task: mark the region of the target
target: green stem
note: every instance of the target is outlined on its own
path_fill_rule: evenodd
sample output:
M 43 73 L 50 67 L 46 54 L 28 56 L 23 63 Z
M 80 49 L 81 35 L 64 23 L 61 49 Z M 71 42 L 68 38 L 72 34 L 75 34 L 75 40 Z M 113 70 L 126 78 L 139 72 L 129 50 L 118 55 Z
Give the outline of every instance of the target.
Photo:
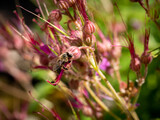
M 134 107 L 137 102 L 140 94 L 141 88 L 142 87 L 139 87 L 138 92 L 136 96 L 133 101 L 132 105 L 133 105 Z
M 68 36 L 68 34 L 63 31 L 51 23 L 49 22 L 45 19 L 30 11 L 21 6 L 16 5 L 18 6 L 16 7 L 19 7 L 24 10 L 37 17 L 47 23 L 61 33 L 66 36 Z
M 96 96 L 89 86 L 89 83 L 88 82 L 84 82 L 86 83 L 84 84 L 87 90 L 95 100 L 101 107 L 102 108 L 112 116 L 116 119 L 119 120 L 120 120 L 120 118 L 110 111 L 108 107 Z
M 121 107 L 122 106 L 125 113 L 133 120 L 137 120 L 135 119 L 134 118 L 131 113 L 127 108 L 125 105 L 125 104 L 124 100 L 120 98 L 120 97 L 115 90 L 108 80 L 106 78 L 97 65 L 95 57 L 91 56 L 95 54 L 93 53 L 95 52 L 91 51 L 92 53 L 92 55 L 88 54 L 89 61 L 92 66 L 94 69 L 99 75 L 106 83 L 107 87 L 109 88 L 113 95 L 113 97 L 120 105 L 121 103 Z
M 134 119 L 130 112 L 126 107 L 124 102 L 116 92 L 112 85 L 110 83 L 106 78 L 102 72 L 101 73 L 100 69 L 98 69 L 97 72 L 102 79 L 105 80 L 107 86 L 111 91 L 117 101 L 122 105 L 124 112 L 128 115 L 134 120 Z
M 96 79 L 94 79 L 97 84 L 102 91 L 107 95 L 113 98 L 112 93 L 104 86 Z

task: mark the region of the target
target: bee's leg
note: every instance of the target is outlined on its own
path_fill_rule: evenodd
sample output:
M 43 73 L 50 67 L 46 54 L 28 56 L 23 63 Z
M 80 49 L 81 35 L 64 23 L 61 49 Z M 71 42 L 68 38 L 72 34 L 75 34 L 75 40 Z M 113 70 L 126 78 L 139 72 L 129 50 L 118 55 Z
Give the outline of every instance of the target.
M 67 70 L 71 67 L 72 61 L 68 61 L 68 62 L 67 66 L 63 66 L 62 69 Z
M 64 71 L 65 70 L 68 70 L 68 68 L 63 66 Z
M 54 83 L 54 81 L 51 81 L 51 83 Z

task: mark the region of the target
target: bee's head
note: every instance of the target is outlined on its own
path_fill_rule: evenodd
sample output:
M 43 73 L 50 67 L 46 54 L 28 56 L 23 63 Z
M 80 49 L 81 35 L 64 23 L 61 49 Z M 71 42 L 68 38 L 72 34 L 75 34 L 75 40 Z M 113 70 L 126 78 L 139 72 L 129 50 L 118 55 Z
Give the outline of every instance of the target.
M 70 59 L 74 56 L 73 55 L 67 52 L 68 53 L 66 53 L 69 59 Z
M 62 56 L 63 59 L 67 59 L 68 57 L 67 53 L 64 53 Z

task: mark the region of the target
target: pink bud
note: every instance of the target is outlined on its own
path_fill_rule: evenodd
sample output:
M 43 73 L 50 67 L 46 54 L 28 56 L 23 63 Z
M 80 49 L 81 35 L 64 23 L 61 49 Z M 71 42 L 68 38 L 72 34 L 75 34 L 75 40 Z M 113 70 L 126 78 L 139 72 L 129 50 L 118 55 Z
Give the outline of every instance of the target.
M 87 35 L 90 35 L 94 33 L 95 31 L 95 27 L 94 23 L 88 20 L 88 22 L 87 20 L 83 28 L 83 33 Z
M 141 56 L 141 62 L 146 65 L 151 63 L 152 59 L 152 55 L 151 57 L 150 53 L 144 52 Z
M 48 17 L 50 21 L 59 21 L 57 22 L 61 21 L 62 17 L 60 10 L 56 9 L 56 10 L 51 11 Z
M 91 37 L 84 34 L 83 38 L 84 42 L 87 46 L 91 46 L 92 45 L 92 41 Z
M 66 51 L 74 56 L 73 57 L 72 59 L 75 60 L 80 58 L 81 56 L 81 52 L 79 48 L 75 46 L 72 46 Z
M 70 39 L 71 38 L 70 40 L 69 38 L 69 43 L 73 46 L 82 46 L 82 38 L 81 40 L 82 36 L 82 32 L 77 30 L 72 30 L 71 33 Z
M 139 57 L 137 56 L 133 58 L 131 58 L 130 68 L 134 71 L 137 72 L 139 72 L 141 67 L 141 63 Z
M 69 43 L 74 46 L 82 46 L 82 40 L 79 38 L 74 38 L 70 40 L 69 39 Z
M 94 45 L 96 41 L 96 37 L 92 34 L 93 35 L 85 35 L 84 33 L 83 39 L 84 43 L 88 46 L 90 46 Z

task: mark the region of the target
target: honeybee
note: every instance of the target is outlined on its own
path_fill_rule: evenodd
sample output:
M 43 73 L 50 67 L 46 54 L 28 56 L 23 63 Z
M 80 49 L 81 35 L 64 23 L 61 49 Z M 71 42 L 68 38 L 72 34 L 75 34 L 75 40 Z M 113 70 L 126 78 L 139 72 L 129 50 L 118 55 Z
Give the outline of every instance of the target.
M 67 63 L 71 63 L 71 58 L 72 60 L 73 55 L 67 52 L 66 52 L 62 54 L 55 60 L 56 61 L 52 63 L 54 63 L 53 66 L 53 71 L 59 74 L 60 74 L 60 73 L 62 69 L 67 70 L 69 69 L 63 65 L 65 65 L 65 63 L 69 62 Z

